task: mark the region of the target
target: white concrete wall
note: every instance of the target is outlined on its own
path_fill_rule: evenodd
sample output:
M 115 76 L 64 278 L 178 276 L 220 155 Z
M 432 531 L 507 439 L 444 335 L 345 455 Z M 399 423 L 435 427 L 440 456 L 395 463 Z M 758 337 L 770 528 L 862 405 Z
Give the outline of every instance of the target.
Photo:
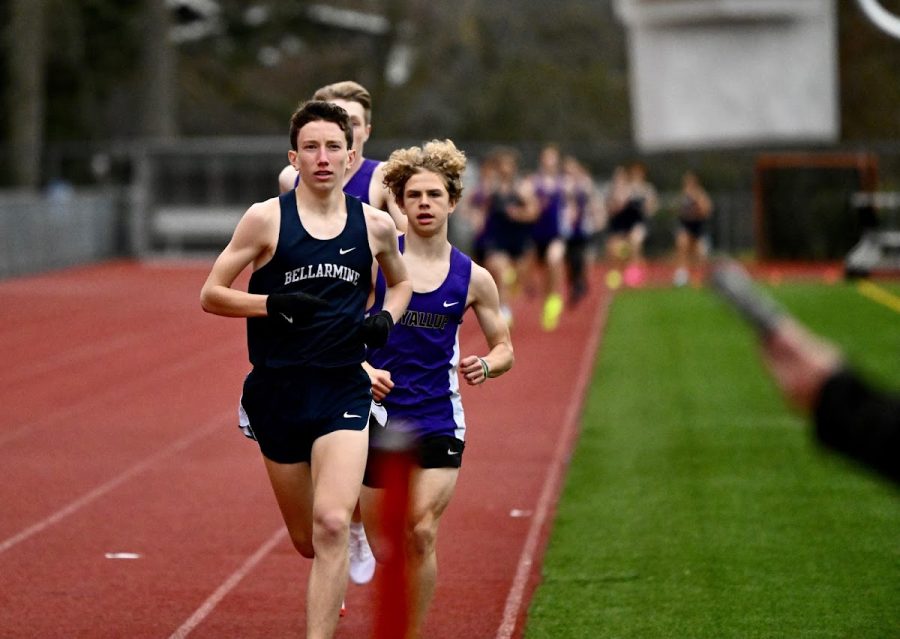
M 837 38 L 834 0 L 617 0 L 617 11 L 628 30 L 630 78 L 635 141 L 644 150 L 657 150 L 801 141 L 833 141 L 839 137 L 839 112 L 837 82 Z

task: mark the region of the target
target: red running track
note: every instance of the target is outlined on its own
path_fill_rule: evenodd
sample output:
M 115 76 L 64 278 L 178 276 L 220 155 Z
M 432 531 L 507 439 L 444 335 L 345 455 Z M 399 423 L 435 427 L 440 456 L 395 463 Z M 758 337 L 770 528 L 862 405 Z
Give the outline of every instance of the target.
M 0 430 L 0 637 L 25 637 L 194 637 L 251 639 L 302 635 L 308 562 L 295 553 L 286 536 L 255 444 L 241 436 L 236 426 L 236 406 L 247 365 L 243 321 L 209 316 L 200 311 L 198 297 L 209 263 L 120 263 L 91 266 L 1 282 L 0 386 L 3 426 Z M 439 583 L 424 635 L 432 639 L 520 637 L 528 600 L 537 580 L 544 545 L 605 314 L 607 297 L 597 284 L 587 299 L 564 314 L 558 331 L 547 335 L 538 328 L 538 303 L 524 299 L 514 307 L 516 365 L 508 375 L 463 392 L 469 428 L 467 451 L 457 491 L 442 524 L 439 541 Z M 348 615 L 340 620 L 337 638 L 370 637 L 375 586 L 347 586 Z M 463 324 L 463 353 L 484 351 L 473 315 Z

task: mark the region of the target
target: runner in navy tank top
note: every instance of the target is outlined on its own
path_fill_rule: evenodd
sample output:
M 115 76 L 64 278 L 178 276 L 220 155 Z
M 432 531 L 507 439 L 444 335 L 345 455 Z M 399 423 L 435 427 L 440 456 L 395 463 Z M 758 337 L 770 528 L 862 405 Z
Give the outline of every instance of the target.
M 303 177 L 295 191 L 252 205 L 239 221 L 231 240 L 216 260 L 200 294 L 203 310 L 223 316 L 247 318 L 248 351 L 253 368 L 244 383 L 240 411 L 241 425 L 246 434 L 258 442 L 275 496 L 296 550 L 313 561 L 307 592 L 307 636 L 330 637 L 334 634 L 347 581 L 349 520 L 358 498 L 367 458 L 370 382 L 361 365 L 366 348 L 385 344 L 395 320 L 400 318 L 412 292 L 396 240 L 396 228 L 387 214 L 342 193 L 341 187 L 347 167 L 353 158 L 351 124 L 345 110 L 323 101 L 304 103 L 291 118 L 289 159 Z M 373 256 L 386 277 L 387 289 L 383 311 L 365 319 L 364 310 L 370 289 Z M 232 287 L 238 276 L 249 267 L 253 269 L 247 292 Z
M 370 93 L 361 85 L 352 81 L 344 81 L 323 86 L 315 92 L 313 99 L 332 103 L 348 112 L 353 132 L 353 147 L 356 152 L 356 158 L 349 167 L 345 175 L 343 191 L 365 203 L 389 212 L 399 231 L 406 229 L 406 218 L 400 211 L 383 182 L 383 163 L 364 157 L 364 147 L 371 133 L 371 123 L 372 101 Z M 350 578 L 357 584 L 367 583 L 374 576 L 375 562 L 367 542 L 358 508 L 353 514 L 350 529 Z M 288 165 L 279 176 L 279 187 L 281 192 L 286 192 L 298 187 L 300 177 L 294 166 Z
M 491 274 L 499 290 L 501 309 L 509 325 L 513 320 L 510 306 L 516 285 L 524 279 L 525 269 L 532 244 L 532 228 L 539 213 L 539 205 L 531 182 L 520 177 L 518 166 L 518 154 L 513 149 L 500 148 L 493 151 L 485 160 L 495 171 L 494 179 L 484 185 L 483 228 L 476 242 L 476 252 L 481 254 L 483 264 Z
M 358 584 L 368 583 L 374 577 L 375 563 L 361 520 L 361 516 L 357 507 L 354 511 L 350 526 L 350 538 L 349 542 L 350 560 L 349 572 L 351 580 Z M 379 182 L 383 175 L 380 169 L 383 163 L 364 157 L 358 168 L 344 185 L 344 193 L 352 196 L 369 205 L 371 191 L 381 192 L 371 186 L 377 174 Z M 351 120 L 354 124 L 355 143 L 358 143 L 360 151 L 364 142 L 359 133 L 363 128 L 355 121 L 359 120 L 359 108 L 353 109 L 354 102 L 346 103 L 340 100 L 332 101 L 353 112 Z M 396 205 L 388 206 L 388 201 L 381 195 L 378 200 L 382 203 L 377 207 L 387 210 L 396 209 Z M 405 217 L 402 217 L 403 227 L 405 229 Z M 299 173 L 296 179 L 299 184 Z M 380 185 L 382 192 L 384 186 Z
M 682 175 L 682 188 L 678 216 L 678 228 L 676 232 L 676 268 L 672 282 L 677 286 L 683 286 L 689 283 L 693 274 L 699 282 L 706 278 L 702 272 L 708 249 L 706 227 L 712 212 L 712 201 L 696 174 L 690 170 Z M 696 269 L 697 273 L 691 273 Z
M 483 384 L 488 377 L 497 377 L 512 368 L 513 353 L 508 326 L 500 310 L 498 290 L 489 272 L 448 243 L 447 222 L 461 195 L 465 156 L 449 141 L 433 141 L 423 146 L 395 151 L 385 165 L 385 181 L 408 218 L 408 231 L 403 239 L 404 260 L 408 265 L 414 292 L 406 310 L 383 347 L 370 350 L 368 366 L 374 401 L 370 455 L 361 501 L 364 521 L 377 558 L 387 551 L 382 537 L 380 473 L 379 440 L 390 430 L 401 430 L 413 438 L 417 460 L 410 482 L 412 508 L 407 540 L 415 628 L 405 636 L 418 636 L 436 584 L 437 568 L 435 545 L 440 518 L 452 497 L 463 455 L 466 426 L 459 391 L 459 376 L 471 385 Z M 485 355 L 461 355 L 458 329 L 468 308 L 472 308 L 489 348 Z
M 623 220 L 626 255 L 626 264 L 624 268 L 623 279 L 626 285 L 635 287 L 643 284 L 646 274 L 643 246 L 647 235 L 647 221 L 656 213 L 658 202 L 655 188 L 647 179 L 646 167 L 641 162 L 634 162 L 627 167 L 628 193 L 623 210 L 619 215 Z

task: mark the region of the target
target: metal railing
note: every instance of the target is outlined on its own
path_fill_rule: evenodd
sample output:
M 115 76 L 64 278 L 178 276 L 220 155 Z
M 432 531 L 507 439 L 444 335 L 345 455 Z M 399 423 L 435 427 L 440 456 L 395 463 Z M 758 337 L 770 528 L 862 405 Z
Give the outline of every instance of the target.
M 123 218 L 120 198 L 117 190 L 78 191 L 62 188 L 39 194 L 12 192 L 0 193 L 0 278 L 43 271 L 111 258 L 122 253 Z

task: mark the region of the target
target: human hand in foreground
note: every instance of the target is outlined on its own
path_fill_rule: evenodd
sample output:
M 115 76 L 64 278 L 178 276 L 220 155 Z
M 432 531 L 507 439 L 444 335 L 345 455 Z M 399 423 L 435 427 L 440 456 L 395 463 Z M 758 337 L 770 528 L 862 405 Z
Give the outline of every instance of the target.
M 822 387 L 827 379 L 842 367 L 843 358 L 838 348 L 821 338 L 813 334 L 797 322 L 789 317 L 782 317 L 763 339 L 763 359 L 781 390 L 791 404 L 804 411 L 809 412 L 813 409 Z

